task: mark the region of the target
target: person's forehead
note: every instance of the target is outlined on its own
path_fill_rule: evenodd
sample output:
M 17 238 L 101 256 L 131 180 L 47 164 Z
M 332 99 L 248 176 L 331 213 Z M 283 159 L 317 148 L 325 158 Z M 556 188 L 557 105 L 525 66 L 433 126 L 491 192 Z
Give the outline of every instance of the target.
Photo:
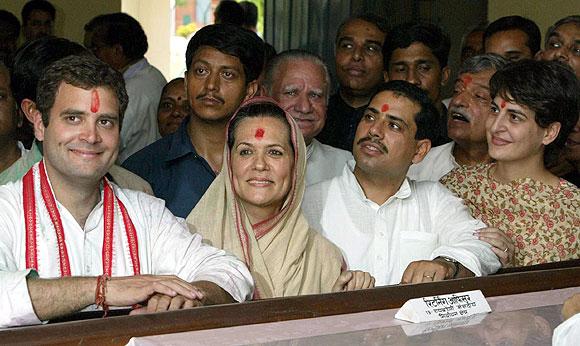
M 580 40 L 580 23 L 566 23 L 561 25 L 556 28 L 551 36 L 555 36 L 554 35 L 558 36 L 562 38 L 570 38 L 573 40 Z
M 403 48 L 398 48 L 394 50 L 391 59 L 391 64 L 396 63 L 403 62 L 407 63 L 428 62 L 433 62 L 438 63 L 437 57 L 433 53 L 429 47 L 424 44 L 420 42 L 413 42 L 410 46 Z
M 501 31 L 497 32 L 491 35 L 486 42 L 493 41 L 499 44 L 521 45 L 525 45 L 528 41 L 528 37 L 526 33 L 519 29 L 507 29 L 509 30 Z
M 325 82 L 325 75 L 323 67 L 307 59 L 294 59 L 286 61 L 279 66 L 279 72 L 276 79 L 280 83 L 286 84 L 292 79 L 306 79 L 315 84 L 321 84 L 318 86 L 323 87 Z
M 259 116 L 257 117 L 249 117 L 241 120 L 235 131 L 237 142 L 254 139 L 255 137 L 256 130 L 261 129 L 262 135 L 266 138 L 277 138 L 281 139 L 281 142 L 285 143 L 288 136 L 287 126 L 285 125 L 283 120 L 279 118 L 270 116 Z
M 238 57 L 224 53 L 217 49 L 213 47 L 209 46 L 200 46 L 196 51 L 192 59 L 192 64 L 202 61 L 207 64 L 211 65 L 220 66 L 225 66 L 239 70 L 243 70 L 243 65 Z
M 28 20 L 52 20 L 50 13 L 39 9 L 34 9 L 30 14 Z
M 375 108 L 378 106 L 377 110 L 381 110 L 383 105 L 387 105 L 388 113 L 393 113 L 399 117 L 406 119 L 413 119 L 415 114 L 419 111 L 420 106 L 406 96 L 402 94 L 389 90 L 378 92 L 373 98 L 370 103 L 369 107 L 373 107 Z
M 347 37 L 370 41 L 378 41 L 383 42 L 385 34 L 374 24 L 360 19 L 353 19 L 345 24 L 342 28 L 338 36 L 339 40 Z
M 492 68 L 476 72 L 468 72 L 462 73 L 458 76 L 458 80 L 475 84 L 480 86 L 489 87 L 489 82 L 491 78 L 496 71 L 496 70 Z

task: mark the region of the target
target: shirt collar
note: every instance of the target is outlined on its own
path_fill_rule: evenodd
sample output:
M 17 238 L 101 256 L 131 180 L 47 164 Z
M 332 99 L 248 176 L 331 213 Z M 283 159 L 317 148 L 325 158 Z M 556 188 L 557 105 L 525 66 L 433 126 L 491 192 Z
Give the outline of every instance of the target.
M 397 199 L 405 199 L 411 196 L 411 187 L 408 178 L 406 177 L 397 192 L 381 205 L 379 205 L 372 201 L 367 198 L 362 188 L 359 183 L 354 174 L 354 168 L 356 164 L 355 160 L 351 158 L 347 163 L 346 167 L 344 169 L 344 178 L 346 182 L 347 186 L 351 187 L 359 199 L 370 205 L 375 206 L 377 209 L 389 204 L 392 200 Z
M 178 129 L 175 133 L 168 135 L 170 136 L 169 140 L 170 142 L 169 149 L 165 157 L 165 161 L 171 161 L 192 153 L 196 158 L 198 155 L 192 143 L 187 131 L 188 128 L 189 118 L 186 118 L 180 125 Z
M 315 139 L 312 139 L 311 143 L 307 146 L 306 155 L 306 156 L 307 163 L 313 153 L 316 149 L 317 146 L 319 146 L 319 142 Z

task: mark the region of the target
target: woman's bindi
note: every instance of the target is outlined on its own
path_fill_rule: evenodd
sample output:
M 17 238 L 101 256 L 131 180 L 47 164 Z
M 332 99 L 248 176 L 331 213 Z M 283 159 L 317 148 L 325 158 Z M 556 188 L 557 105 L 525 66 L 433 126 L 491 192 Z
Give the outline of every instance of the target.
M 467 75 L 462 78 L 463 84 L 464 82 L 465 86 L 467 86 L 472 83 L 473 79 L 471 76 Z
M 506 107 L 506 101 L 504 100 L 503 99 L 500 105 L 500 106 L 502 109 Z
M 387 104 L 383 104 L 381 108 L 381 112 L 385 112 L 389 110 L 389 105 Z
M 259 140 L 263 139 L 265 132 L 265 130 L 261 128 L 258 128 L 255 132 L 255 138 Z
M 92 113 L 95 113 L 99 111 L 100 106 L 100 102 L 99 95 L 97 91 L 98 90 L 92 90 L 91 105 L 90 109 Z

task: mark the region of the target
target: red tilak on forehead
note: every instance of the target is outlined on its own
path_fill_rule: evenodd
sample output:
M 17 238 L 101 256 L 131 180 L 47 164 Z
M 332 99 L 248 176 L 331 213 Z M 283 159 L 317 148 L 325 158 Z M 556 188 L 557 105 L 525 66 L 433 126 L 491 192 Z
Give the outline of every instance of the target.
M 385 112 L 389 110 L 389 105 L 387 104 L 383 104 L 381 108 L 381 112 Z
M 92 113 L 95 113 L 99 111 L 100 106 L 100 102 L 99 95 L 97 91 L 98 90 L 92 90 L 92 94 L 91 105 L 90 109 Z
M 470 84 L 473 80 L 474 79 L 470 76 L 468 75 L 463 77 L 462 78 L 462 79 L 464 83 L 466 86 Z
M 502 109 L 505 108 L 506 104 L 506 101 L 504 100 L 503 99 L 500 105 L 500 106 Z
M 265 133 L 264 129 L 260 128 L 258 128 L 255 133 L 255 138 L 260 140 L 261 139 L 263 138 Z

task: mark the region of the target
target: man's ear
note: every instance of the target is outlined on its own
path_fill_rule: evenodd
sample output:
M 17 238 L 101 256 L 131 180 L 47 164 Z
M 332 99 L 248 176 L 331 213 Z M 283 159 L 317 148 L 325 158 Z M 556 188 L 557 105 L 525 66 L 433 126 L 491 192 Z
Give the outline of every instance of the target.
M 249 99 L 255 96 L 259 89 L 259 85 L 257 80 L 255 80 L 251 82 L 246 86 L 246 95 L 244 99 L 244 101 Z
M 384 71 L 383 72 L 383 78 L 385 82 L 388 82 L 389 80 L 388 72 L 386 70 Z
M 38 110 L 34 101 L 24 98 L 26 99 L 23 99 L 20 105 L 20 109 L 24 115 L 28 120 L 31 124 L 34 124 L 36 116 L 40 116 L 40 112 Z
M 37 109 L 36 112 L 39 113 L 35 115 L 33 123 L 34 133 L 35 138 L 39 141 L 44 141 L 44 135 L 45 127 L 43 123 L 41 114 Z
M 422 139 L 417 141 L 415 154 L 412 159 L 412 163 L 416 164 L 417 163 L 421 162 L 430 150 L 431 148 L 431 141 L 428 139 Z
M 450 77 L 451 73 L 451 69 L 447 66 L 442 69 L 441 87 L 442 86 L 446 85 Z
M 560 131 L 561 127 L 561 123 L 559 122 L 554 122 L 550 124 L 549 124 L 547 128 L 545 130 L 545 134 L 543 139 L 542 142 L 546 146 L 554 141 L 557 137 Z

